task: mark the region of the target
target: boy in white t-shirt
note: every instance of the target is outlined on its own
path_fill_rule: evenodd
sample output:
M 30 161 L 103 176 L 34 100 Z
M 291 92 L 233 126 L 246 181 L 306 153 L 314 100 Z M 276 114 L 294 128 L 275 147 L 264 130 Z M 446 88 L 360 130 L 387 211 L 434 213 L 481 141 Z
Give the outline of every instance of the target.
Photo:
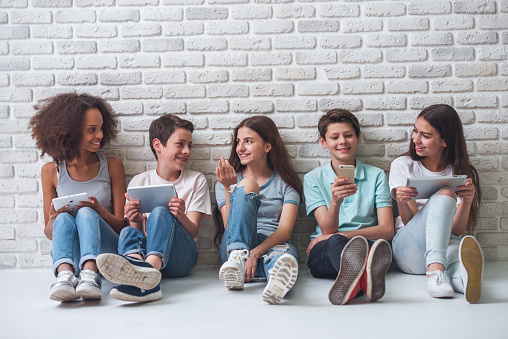
M 157 168 L 137 175 L 131 181 L 128 187 L 174 184 L 177 194 L 177 198 L 172 198 L 168 206 L 154 208 L 151 213 L 141 214 L 139 201 L 131 201 L 126 193 L 127 202 L 124 209 L 126 219 L 130 221 L 130 227 L 125 227 L 119 235 L 119 254 L 103 254 L 96 259 L 100 271 L 105 278 L 120 285 L 112 288 L 110 294 L 114 299 L 139 302 L 152 301 L 161 299 L 160 281 L 161 277 L 184 277 L 191 271 L 197 262 L 198 252 L 196 240 L 201 219 L 211 217 L 211 205 L 208 185 L 204 175 L 184 168 L 191 155 L 193 123 L 170 114 L 162 116 L 151 123 L 149 134 L 151 148 L 157 160 Z

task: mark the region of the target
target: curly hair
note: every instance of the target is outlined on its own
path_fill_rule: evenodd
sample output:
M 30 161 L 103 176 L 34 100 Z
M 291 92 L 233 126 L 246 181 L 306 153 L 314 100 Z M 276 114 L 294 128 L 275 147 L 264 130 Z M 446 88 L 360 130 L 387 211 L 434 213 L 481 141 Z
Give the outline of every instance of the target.
M 101 148 L 116 138 L 118 131 L 117 125 L 118 123 L 115 113 L 110 104 L 103 99 L 86 94 L 65 93 L 46 99 L 39 101 L 34 107 L 37 112 L 30 120 L 28 127 L 32 130 L 32 138 L 35 139 L 37 148 L 41 150 L 41 155 L 48 154 L 57 162 L 65 161 L 69 161 L 80 157 L 80 145 L 82 137 L 82 126 L 85 112 L 89 109 L 94 108 L 98 109 L 101 113 L 103 120 L 103 138 L 101 141 Z

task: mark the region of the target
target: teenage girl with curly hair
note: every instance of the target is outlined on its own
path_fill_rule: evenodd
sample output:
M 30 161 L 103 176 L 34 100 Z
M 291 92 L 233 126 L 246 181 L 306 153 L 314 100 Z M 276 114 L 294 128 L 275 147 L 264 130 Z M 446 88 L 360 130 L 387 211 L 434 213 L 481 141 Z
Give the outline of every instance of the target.
M 40 102 L 35 106 L 36 112 L 28 124 L 42 156 L 48 154 L 54 161 L 43 165 L 41 173 L 45 225 L 44 233 L 52 242 L 53 271 L 58 280 L 50 288 L 50 298 L 59 301 L 71 301 L 79 298 L 88 299 L 101 299 L 101 281 L 97 273 L 96 258 L 100 252 L 117 252 L 118 234 L 125 225 L 123 209 L 125 202 L 125 176 L 123 164 L 119 158 L 107 157 L 97 152 L 117 136 L 117 120 L 111 106 L 102 99 L 85 94 L 61 94 Z M 66 205 L 56 211 L 51 199 L 86 192 L 89 200 L 80 202 L 76 209 Z M 75 276 L 79 272 L 79 279 Z
M 270 118 L 263 116 L 255 116 L 243 120 L 234 130 L 233 141 L 229 160 L 220 159 L 216 171 L 217 183 L 215 189 L 221 224 L 226 225 L 219 250 L 220 259 L 223 264 L 219 273 L 219 277 L 228 289 L 244 289 L 244 283 L 252 280 L 256 277 L 268 277 L 268 283 L 262 295 L 263 300 L 272 304 L 278 304 L 295 283 L 298 275 L 298 250 L 289 242 L 296 219 L 302 191 L 302 184 L 290 162 L 288 153 L 276 126 Z

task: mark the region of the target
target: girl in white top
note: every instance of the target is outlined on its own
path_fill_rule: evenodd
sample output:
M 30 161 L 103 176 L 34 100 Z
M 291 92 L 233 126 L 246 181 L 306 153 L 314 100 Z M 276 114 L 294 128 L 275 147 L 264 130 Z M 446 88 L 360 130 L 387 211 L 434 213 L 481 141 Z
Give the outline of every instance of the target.
M 408 152 L 393 161 L 391 165 L 389 183 L 392 196 L 397 202 L 400 214 L 395 223 L 397 232 L 393 239 L 394 260 L 404 273 L 427 275 L 427 290 L 430 296 L 440 298 L 452 298 L 455 291 L 465 294 L 466 300 L 471 303 L 479 302 L 481 292 L 481 283 L 483 267 L 483 255 L 480 247 L 475 238 L 471 236 L 460 238 L 463 233 L 473 231 L 478 213 L 480 197 L 479 179 L 476 169 L 470 164 L 461 122 L 457 112 L 448 105 L 441 104 L 428 107 L 420 113 L 414 126 Z M 415 188 L 407 187 L 407 178 L 416 177 L 450 176 L 456 174 L 468 176 L 465 186 L 460 186 L 456 192 L 448 188 L 443 188 L 436 192 L 431 198 L 414 200 L 418 193 Z

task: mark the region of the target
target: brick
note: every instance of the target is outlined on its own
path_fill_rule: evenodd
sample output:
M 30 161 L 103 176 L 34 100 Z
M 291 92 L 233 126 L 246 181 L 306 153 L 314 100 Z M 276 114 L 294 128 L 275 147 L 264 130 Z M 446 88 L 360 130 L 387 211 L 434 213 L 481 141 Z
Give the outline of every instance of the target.
M 445 45 L 453 45 L 453 38 L 452 33 L 448 32 L 433 32 L 429 33 L 416 33 L 411 36 L 411 46 L 424 46 Z
M 162 98 L 163 93 L 163 89 L 159 87 L 144 87 L 133 86 L 129 87 L 124 87 L 120 88 L 120 92 L 121 98 L 126 99 L 158 99 Z
M 158 100 L 159 101 L 150 102 L 144 101 L 143 104 L 145 114 L 150 115 L 160 115 L 168 113 L 173 114 L 185 113 L 185 102 L 177 102 L 173 101 L 169 102 L 165 102 Z
M 38 194 L 40 195 L 22 195 L 17 198 L 17 203 L 18 207 L 25 208 L 40 208 L 43 204 L 43 199 L 42 194 Z M 39 177 L 40 175 L 40 166 L 39 168 Z
M 9 52 L 9 46 L 8 42 L 4 41 L 0 41 L 0 55 L 7 55 Z
M 324 114 L 300 114 L 296 116 L 296 125 L 301 128 L 316 128 L 320 117 Z M 301 154 L 310 154 L 304 149 L 309 149 L 311 153 L 313 148 L 314 149 L 319 152 L 322 147 L 319 145 L 301 145 L 299 148 L 299 156 L 302 157 L 304 156 Z M 324 152 L 320 155 L 316 155 L 316 157 L 320 156 L 325 156 L 326 153 Z
M 413 126 L 417 119 L 418 112 L 408 112 L 410 113 L 402 112 L 395 113 L 386 113 L 385 118 L 386 116 L 386 124 L 390 126 Z M 406 151 L 407 145 L 402 146 L 398 145 L 393 145 L 394 148 L 397 149 L 398 155 Z M 404 149 L 402 152 L 398 152 L 401 147 Z M 393 156 L 390 153 L 389 156 Z
M 32 100 L 33 98 L 33 93 L 31 89 L 25 88 L 18 89 L 14 89 L 8 88 L 10 89 L 2 89 L 0 92 L 0 101 L 11 102 L 28 102 Z
M 214 83 L 227 82 L 229 79 L 229 73 L 223 70 L 215 71 L 211 71 L 194 71 L 188 72 L 188 81 L 191 83 Z
M 137 85 L 141 84 L 142 78 L 141 72 L 126 72 L 122 73 L 114 72 L 110 72 L 106 73 L 100 73 L 100 84 L 108 86 L 111 85 L 117 86 L 120 85 Z
M 166 99 L 179 98 L 205 98 L 205 86 L 201 85 L 175 85 L 173 86 L 168 86 L 164 87 L 164 96 Z
M 29 27 L 27 26 L 0 26 L 0 39 L 10 40 L 17 39 L 25 39 L 29 38 Z
M 221 145 L 230 144 L 232 136 L 229 131 L 225 132 L 212 132 L 214 133 L 198 131 L 193 133 L 193 145 L 198 146 Z M 213 166 L 213 174 L 215 171 L 216 164 L 212 164 Z
M 315 48 L 316 44 L 316 37 L 309 37 L 305 36 L 301 37 L 291 36 L 277 36 L 273 38 L 274 49 L 311 49 Z
M 431 91 L 434 93 L 459 92 L 469 92 L 473 91 L 473 82 L 470 80 L 452 79 L 454 80 L 438 80 L 432 81 L 431 86 Z
M 470 141 L 471 140 L 482 140 L 497 139 L 498 137 L 498 129 L 495 127 L 464 127 L 464 135 L 466 139 L 466 140 Z
M 122 56 L 118 58 L 118 64 L 120 68 L 159 68 L 161 65 L 161 61 L 159 55 L 137 55 L 135 56 Z
M 403 47 L 407 45 L 407 36 L 404 34 L 374 34 L 366 36 L 366 47 Z
M 106 100 L 118 100 L 120 99 L 120 95 L 119 88 L 115 87 L 89 87 L 85 88 L 79 88 L 75 91 L 79 94 L 85 93 L 93 96 L 97 96 L 102 98 Z
M 313 67 L 279 67 L 275 69 L 275 79 L 278 80 L 294 80 L 292 81 L 299 80 L 312 80 L 316 78 L 316 69 Z
M 478 28 L 482 29 L 483 30 L 499 30 L 508 29 L 508 15 L 498 15 L 496 16 L 482 16 L 478 18 Z
M 115 4 L 115 0 L 75 0 L 74 3 L 75 3 L 77 7 L 90 7 L 94 6 L 95 7 L 114 6 Z
M 459 96 L 455 97 L 455 108 L 493 108 L 497 107 L 497 97 L 494 95 L 468 95 L 466 96 Z
M 364 8 L 364 12 L 365 16 L 370 17 L 386 17 L 401 16 L 406 14 L 406 5 L 402 3 L 392 3 L 388 4 L 384 3 L 368 3 Z
M 423 49 L 388 49 L 386 52 L 386 60 L 389 62 L 419 62 L 427 60 L 428 55 L 427 50 Z
M 320 17 L 333 18 L 337 18 L 358 17 L 360 14 L 360 8 L 358 4 L 342 4 L 338 5 L 321 5 L 318 12 Z
M 187 112 L 193 114 L 200 114 L 221 113 L 229 113 L 229 102 L 225 100 L 216 100 L 212 101 L 208 100 L 209 101 L 190 101 L 187 106 Z
M 24 135 L 16 135 L 14 136 L 15 146 L 17 149 L 24 149 L 28 148 L 32 149 L 36 148 L 36 144 L 34 139 L 32 139 L 31 135 L 27 134 L 22 134 Z M 35 168 L 35 173 L 37 177 L 40 173 L 40 168 L 41 167 L 37 166 Z M 33 167 L 27 166 L 22 166 L 20 167 L 26 168 L 30 168 L 34 169 Z M 16 171 L 18 172 L 18 168 L 17 166 Z M 17 173 L 18 175 L 19 177 L 20 173 Z
M 275 17 L 280 19 L 299 18 L 313 18 L 315 15 L 315 10 L 314 6 L 308 5 L 288 5 L 282 6 L 275 6 L 274 11 Z
M 203 4 L 205 0 L 162 0 L 163 5 L 167 6 L 178 5 L 187 5 L 185 6 L 192 5 L 201 5 Z
M 53 86 L 55 83 L 53 74 L 45 73 L 18 73 L 12 75 L 12 84 L 17 87 Z
M 312 99 L 277 99 L 275 102 L 275 107 L 276 111 L 281 112 L 313 112 L 317 110 L 317 104 L 316 100 Z
M 16 255 L 0 254 L 0 269 L 3 269 L 12 268 L 16 267 L 17 262 Z
M 289 33 L 293 32 L 294 28 L 292 21 L 282 20 L 276 20 L 264 21 L 254 21 L 252 25 L 252 30 L 254 34 L 280 34 Z
M 312 130 L 302 129 L 297 132 L 296 134 L 294 130 L 287 131 L 289 130 L 281 130 L 280 133 L 283 140 L 287 143 L 310 143 L 318 141 L 318 131 L 313 129 Z M 314 168 L 318 166 L 315 164 Z
M 339 93 L 339 87 L 337 83 L 329 82 L 320 83 L 314 82 L 307 83 L 299 83 L 297 86 L 297 93 L 302 96 L 311 96 L 320 95 L 318 96 L 327 95 L 335 95 Z
M 365 113 L 356 113 L 355 115 L 359 121 L 361 126 L 363 127 L 370 126 L 382 126 L 383 124 L 383 114 L 381 113 L 376 113 L 369 112 Z
M 266 51 L 271 49 L 271 39 L 264 37 L 231 37 L 229 41 L 231 50 L 257 51 L 262 50 Z
M 317 20 L 306 20 L 298 21 L 297 26 L 298 32 L 302 33 L 325 32 L 337 32 L 339 29 L 339 22 L 336 20 Z
M 429 19 L 425 18 L 394 18 L 392 19 L 388 19 L 387 25 L 388 31 L 414 31 L 429 30 Z
M 292 59 L 292 54 L 287 52 L 266 52 L 268 53 L 252 54 L 250 57 L 250 64 L 253 66 L 261 66 L 282 65 L 286 65 L 291 63 Z
M 204 60 L 204 56 L 201 54 L 191 54 L 187 53 L 182 55 L 174 54 L 167 54 L 163 56 L 163 67 L 200 67 L 204 66 L 205 61 Z
M 272 101 L 266 100 L 234 100 L 231 104 L 231 111 L 235 113 L 259 114 L 263 114 L 272 113 L 274 109 Z
M 483 61 L 496 60 L 508 60 L 508 47 L 483 47 L 485 48 L 481 48 L 478 52 L 478 59 Z
M 126 116 L 139 115 L 143 114 L 143 107 L 142 103 L 122 102 L 110 102 L 111 105 L 116 113 L 121 116 Z M 116 141 L 111 142 L 109 146 L 113 147 L 124 146 L 139 146 L 143 145 L 143 136 L 130 133 L 129 135 L 118 135 Z
M 11 55 L 32 55 L 53 54 L 53 43 L 48 41 L 14 41 L 10 43 L 11 51 Z
M 12 11 L 10 16 L 11 18 L 11 23 L 16 24 L 48 24 L 52 22 L 52 13 L 49 11 L 39 11 L 41 10 L 34 11 L 26 9 L 22 11 Z
M 324 68 L 326 75 L 329 80 L 350 79 L 356 79 L 360 78 L 360 68 L 356 66 L 343 66 L 345 67 L 329 68 Z
M 349 20 L 347 19 L 343 21 L 343 32 L 346 33 L 369 32 L 381 31 L 383 28 L 383 21 L 380 19 L 361 19 Z
M 140 15 L 139 10 L 135 9 L 107 9 L 99 12 L 99 21 L 104 22 L 138 22 L 140 19 Z
M 455 75 L 458 77 L 467 77 L 488 76 L 492 76 L 496 75 L 497 71 L 497 67 L 495 63 L 483 63 L 479 64 L 458 64 L 454 65 Z
M 476 87 L 477 91 L 508 91 L 508 79 L 493 78 L 491 79 L 478 79 L 476 83 Z
M 202 8 L 198 7 L 185 8 L 185 16 L 187 20 L 223 20 L 227 18 L 228 14 L 228 8 L 223 7 Z
M 414 96 L 409 98 L 409 108 L 414 109 L 423 109 L 429 106 L 436 104 L 442 104 L 453 105 L 451 96 Z
M 107 40 L 103 41 L 99 41 L 98 49 L 102 53 L 132 53 L 140 51 L 140 42 L 137 40 L 121 39 L 123 40 L 113 40 L 111 41 Z
M 497 185 L 504 186 L 508 185 L 508 174 L 505 170 L 504 172 L 487 172 L 479 173 L 480 181 L 480 182 L 485 183 L 489 183 L 489 185 Z
M 37 242 L 34 240 L 0 240 L 0 252 L 6 253 L 29 252 L 33 252 L 37 251 Z
M 2 199 L 0 202 L 0 208 L 11 208 L 11 209 L 15 207 L 15 201 L 14 196 L 10 196 L 2 195 Z M 5 177 L 0 175 L 1 179 L 2 178 Z M 1 169 L 0 172 L 1 174 Z M 0 232 L 1 234 L 1 230 Z
M 214 84 L 207 87 L 207 93 L 209 98 L 232 97 L 230 98 L 239 97 L 247 97 L 249 94 L 249 90 L 248 86 L 239 84 L 227 85 L 222 84 L 220 85 Z
M 171 21 L 182 21 L 184 17 L 183 18 L 183 13 L 184 13 L 182 8 L 162 8 L 159 7 L 155 8 L 141 8 L 141 18 L 145 21 L 160 21 L 164 22 Z
M 26 8 L 28 5 L 28 0 L 11 0 L 7 1 L 3 0 L 5 1 L 0 2 L 0 8 Z
M 227 49 L 227 40 L 223 38 L 190 38 L 186 40 L 186 49 L 190 51 L 218 51 Z
M 496 13 L 496 1 L 457 1 L 453 3 L 454 9 L 454 13 L 459 14 L 492 14 Z
M 368 94 L 383 93 L 384 89 L 383 82 L 379 81 L 365 81 L 353 83 L 345 82 L 341 85 L 341 89 L 343 94 L 356 94 L 354 95 L 363 94 Z
M 83 86 L 96 85 L 98 82 L 98 76 L 94 73 L 64 73 L 58 75 L 57 79 L 57 83 L 61 85 L 68 86 Z
M 428 86 L 427 81 L 421 80 L 393 80 L 386 84 L 386 93 L 399 94 L 422 93 L 428 93 Z
M 482 247 L 495 246 L 499 246 L 508 243 L 508 232 L 480 232 L 477 234 L 477 238 Z
M 144 24 L 137 23 L 131 24 L 133 23 L 129 23 L 121 26 L 121 37 L 139 37 L 160 36 L 162 33 L 162 29 L 160 24 L 156 23 L 142 23 Z
M 463 61 L 474 60 L 475 54 L 474 48 L 463 48 L 447 47 L 445 48 L 436 48 L 431 50 L 432 56 L 432 61 Z
M 66 55 L 81 54 L 91 54 L 97 52 L 97 46 L 96 42 L 92 41 L 57 41 L 57 53 Z
M 379 142 L 403 141 L 407 140 L 407 134 L 405 130 L 400 129 L 380 130 L 372 130 L 366 127 L 363 131 L 362 136 L 365 141 L 381 141 Z
M 251 90 L 252 96 L 256 97 L 261 96 L 270 96 L 274 97 L 283 96 L 294 96 L 294 88 L 293 84 L 257 84 L 251 86 Z
M 77 57 L 75 61 L 77 69 L 93 69 L 97 70 L 110 69 L 115 69 L 117 66 L 117 62 L 116 57 L 112 56 L 106 56 L 103 55 L 99 56 L 83 56 Z
M 379 65 L 374 65 L 372 66 L 365 66 L 363 69 L 363 78 L 399 78 L 404 77 L 405 73 L 405 66 Z
M 496 188 L 488 187 L 482 187 L 481 191 L 482 195 L 482 200 L 493 201 L 497 200 L 499 196 L 498 191 Z
M 432 1 L 428 2 L 424 1 L 419 1 L 415 2 L 411 2 L 406 9 L 408 10 L 408 14 L 413 15 L 426 15 L 443 14 L 447 14 L 451 13 L 451 6 L 449 1 Z
M 249 32 L 249 25 L 247 21 L 241 21 L 229 23 L 229 22 L 216 21 L 214 22 L 209 22 L 207 25 L 207 33 L 210 35 L 225 35 L 246 34 Z
M 339 52 L 340 61 L 345 64 L 356 63 L 378 63 L 382 61 L 382 54 L 380 50 L 345 50 Z
M 247 54 L 241 53 L 223 53 L 219 54 L 213 54 L 206 57 L 206 63 L 208 66 L 225 67 L 237 67 L 246 66 L 248 63 L 248 58 Z
M 243 5 L 241 6 L 234 6 L 230 8 L 231 14 L 232 19 L 267 19 L 272 17 L 272 6 L 252 5 Z
M 473 17 L 467 16 L 461 17 L 463 16 L 453 16 L 455 17 L 443 18 L 441 17 L 433 19 L 433 26 L 434 30 L 438 31 L 457 30 L 465 30 L 474 28 L 474 21 Z
M 364 108 L 367 110 L 401 110 L 406 108 L 406 98 L 400 97 L 369 97 L 364 99 Z
M 337 63 L 337 53 L 334 51 L 326 51 L 320 52 L 322 51 L 314 52 L 315 51 L 309 52 L 297 51 L 295 54 L 295 58 L 296 64 L 301 65 L 305 65 L 328 64 L 333 64 Z
M 476 121 L 482 123 L 508 123 L 508 115 L 506 111 L 500 110 L 496 110 L 490 111 L 486 110 L 476 111 Z
M 86 10 L 80 9 L 82 10 L 60 10 L 56 11 L 55 16 L 55 23 L 61 24 L 78 23 L 94 23 L 96 20 L 96 16 L 95 11 L 91 10 Z
M 320 44 L 321 48 L 328 49 L 344 49 L 357 48 L 361 47 L 362 41 L 361 36 L 349 35 L 325 35 L 321 37 Z
M 362 107 L 362 103 L 360 99 L 348 98 L 346 99 L 323 99 L 319 100 L 319 109 L 324 112 L 326 112 L 331 109 L 336 108 L 340 108 L 348 110 L 351 112 L 359 111 Z
M 76 37 L 81 38 L 110 38 L 117 37 L 118 33 L 115 25 L 97 25 L 80 25 L 76 27 L 75 33 Z
M 34 115 L 35 111 L 35 110 L 32 104 L 29 104 L 25 105 L 14 105 L 12 111 L 14 117 L 17 118 L 30 118 Z
M 456 43 L 463 45 L 473 45 L 496 44 L 498 41 L 498 36 L 496 32 L 491 31 L 489 32 L 458 32 L 456 36 Z
M 240 116 L 230 116 L 226 115 L 226 116 L 219 117 L 215 118 L 210 121 L 210 127 L 213 129 L 222 129 L 231 130 L 235 128 L 244 118 Z M 212 157 L 214 160 L 218 160 L 221 156 L 228 157 L 230 152 L 230 148 L 215 148 L 211 150 L 213 154 Z
M 154 72 L 144 72 L 144 82 L 147 84 L 161 84 L 180 83 L 184 83 L 186 79 L 184 71 L 156 71 Z
M 451 75 L 451 69 L 450 65 L 416 65 L 408 67 L 408 76 L 411 78 L 434 77 L 445 77 Z
M 119 6 L 143 6 L 150 5 L 154 6 L 158 4 L 159 1 L 157 0 L 117 0 Z
M 245 81 L 247 82 L 252 81 L 268 81 L 272 80 L 272 70 L 268 68 L 250 68 L 248 69 L 238 69 L 232 70 L 231 75 L 231 81 Z
M 42 255 L 44 256 L 29 254 L 20 254 L 19 257 L 18 263 L 20 268 L 28 269 L 33 268 L 51 268 L 52 266 L 52 260 L 50 255 Z
M 175 23 L 168 23 L 164 25 L 164 35 L 169 36 L 186 36 L 199 35 L 204 33 L 204 24 L 201 22 L 179 22 Z

